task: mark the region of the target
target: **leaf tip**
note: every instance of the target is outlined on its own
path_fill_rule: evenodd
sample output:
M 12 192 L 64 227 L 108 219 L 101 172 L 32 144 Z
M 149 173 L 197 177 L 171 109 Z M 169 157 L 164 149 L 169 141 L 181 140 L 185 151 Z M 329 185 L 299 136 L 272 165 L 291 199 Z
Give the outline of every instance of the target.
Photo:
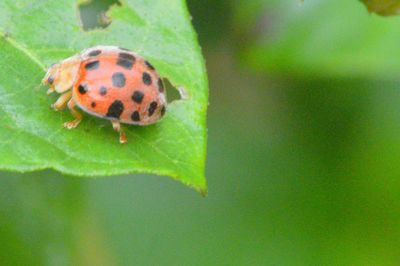
M 207 197 L 208 195 L 208 189 L 206 188 L 202 188 L 204 189 L 200 189 L 199 191 L 202 197 Z

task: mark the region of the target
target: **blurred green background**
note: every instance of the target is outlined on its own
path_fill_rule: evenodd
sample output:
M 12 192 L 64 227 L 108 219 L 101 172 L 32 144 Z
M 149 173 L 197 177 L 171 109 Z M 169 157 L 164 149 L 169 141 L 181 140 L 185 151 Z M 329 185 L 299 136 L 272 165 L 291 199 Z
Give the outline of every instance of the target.
M 203 198 L 194 191 L 166 177 L 140 175 L 93 179 L 66 177 L 52 171 L 28 174 L 0 173 L 0 265 L 399 265 L 400 254 L 400 17 L 381 17 L 370 14 L 360 2 L 355 0 L 304 1 L 252 0 L 189 0 L 188 4 L 206 59 L 210 84 L 210 103 L 208 116 L 209 138 L 207 163 L 208 197 Z

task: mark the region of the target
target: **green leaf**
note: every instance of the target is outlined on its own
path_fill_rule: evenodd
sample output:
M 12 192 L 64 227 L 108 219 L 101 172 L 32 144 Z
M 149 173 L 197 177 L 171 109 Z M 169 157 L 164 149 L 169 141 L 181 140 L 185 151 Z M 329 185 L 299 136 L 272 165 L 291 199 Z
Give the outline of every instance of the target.
M 297 75 L 324 76 L 391 78 L 397 77 L 400 70 L 400 55 L 399 42 L 400 30 L 398 17 L 384 18 L 369 14 L 359 1 L 339 0 L 320 1 L 316 0 L 308 0 L 301 4 L 297 4 L 292 1 L 274 1 L 274 4 L 269 3 L 271 12 L 267 14 L 269 19 L 265 29 L 265 34 L 250 44 L 243 56 L 244 61 L 258 70 Z
M 0 101 L 0 169 L 18 171 L 30 171 L 51 168 L 67 174 L 82 176 L 105 176 L 132 173 L 150 173 L 170 176 L 202 192 L 206 193 L 206 184 L 204 175 L 206 143 L 206 112 L 208 101 L 208 86 L 204 64 L 194 31 L 190 23 L 190 16 L 183 0 L 163 1 L 122 0 L 122 5 L 114 5 L 109 13 L 113 22 L 106 28 L 86 32 L 81 29 L 77 13 L 77 2 L 68 0 L 43 0 L 39 1 L 21 0 L 5 0 L 0 3 Z M 46 88 L 40 85 L 46 66 L 72 55 L 84 49 L 96 45 L 115 45 L 128 48 L 147 58 L 158 70 L 161 76 L 166 77 L 176 87 L 185 87 L 190 99 L 173 101 L 168 107 L 165 118 L 157 124 L 144 127 L 124 125 L 129 142 L 126 146 L 119 144 L 117 136 L 107 121 L 86 115 L 84 121 L 75 129 L 70 131 L 63 128 L 62 123 L 73 118 L 68 111 L 57 112 L 51 111 L 50 104 L 55 101 L 57 96 L 46 97 Z

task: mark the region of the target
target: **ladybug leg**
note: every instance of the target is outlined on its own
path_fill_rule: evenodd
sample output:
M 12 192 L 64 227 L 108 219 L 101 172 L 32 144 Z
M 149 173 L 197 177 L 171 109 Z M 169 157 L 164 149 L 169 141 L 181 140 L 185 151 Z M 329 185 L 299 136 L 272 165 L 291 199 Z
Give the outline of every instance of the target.
M 51 105 L 52 108 L 57 111 L 65 109 L 67 105 L 67 103 L 71 98 L 72 94 L 72 90 L 61 95 L 54 104 Z
M 70 99 L 67 105 L 71 113 L 75 118 L 73 121 L 68 122 L 64 123 L 64 127 L 68 129 L 72 129 L 78 126 L 82 119 L 82 117 L 81 113 L 78 112 L 75 107 L 76 105 L 73 99 Z
M 123 144 L 127 143 L 127 139 L 125 134 L 124 132 L 121 128 L 120 122 L 117 120 L 111 120 L 112 125 L 114 130 L 118 132 L 119 132 L 119 140 L 121 144 Z
M 54 91 L 55 93 L 55 91 L 54 87 L 50 87 L 47 91 L 47 95 L 49 95 L 53 93 Z

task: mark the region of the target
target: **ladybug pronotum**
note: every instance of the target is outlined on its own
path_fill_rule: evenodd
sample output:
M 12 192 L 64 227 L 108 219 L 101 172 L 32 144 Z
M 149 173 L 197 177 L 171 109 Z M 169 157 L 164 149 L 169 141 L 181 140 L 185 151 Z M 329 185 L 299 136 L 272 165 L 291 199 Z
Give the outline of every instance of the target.
M 113 46 L 98 46 L 84 50 L 80 53 L 53 65 L 49 68 L 43 80 L 43 84 L 51 86 L 47 94 L 55 92 L 62 94 L 51 107 L 57 111 L 68 107 L 75 119 L 69 122 L 64 123 L 64 128 L 71 129 L 77 127 L 83 117 L 76 107 L 94 116 L 110 120 L 114 129 L 119 133 L 120 143 L 126 143 L 127 139 L 121 127 L 120 123 L 140 125 L 148 125 L 159 121 L 165 113 L 167 104 L 165 91 L 162 80 L 152 65 L 147 61 L 135 53 L 126 49 Z

